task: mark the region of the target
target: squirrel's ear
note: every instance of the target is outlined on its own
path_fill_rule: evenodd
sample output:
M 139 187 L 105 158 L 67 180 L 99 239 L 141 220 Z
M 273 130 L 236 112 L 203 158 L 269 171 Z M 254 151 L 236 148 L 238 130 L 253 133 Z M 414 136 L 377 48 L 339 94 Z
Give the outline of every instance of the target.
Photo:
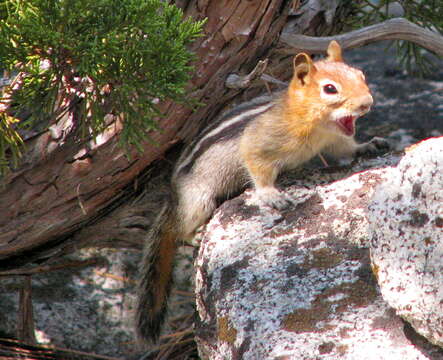
M 327 60 L 330 61 L 339 62 L 343 62 L 342 53 L 341 47 L 337 41 L 333 40 L 334 41 L 331 41 L 328 47 L 327 52 L 328 57 Z
M 305 53 L 299 53 L 294 59 L 293 63 L 294 65 L 294 72 L 293 81 L 295 81 L 297 85 L 304 85 L 309 83 L 313 74 L 315 73 L 316 69 L 310 56 Z

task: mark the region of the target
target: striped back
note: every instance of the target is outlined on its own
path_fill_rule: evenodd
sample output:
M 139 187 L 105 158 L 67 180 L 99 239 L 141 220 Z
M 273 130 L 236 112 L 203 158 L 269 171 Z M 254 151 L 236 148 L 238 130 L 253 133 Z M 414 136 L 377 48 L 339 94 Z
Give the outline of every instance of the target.
M 197 159 L 214 144 L 230 140 L 241 135 L 248 124 L 258 116 L 264 113 L 273 107 L 274 103 L 273 100 L 278 96 L 266 96 L 266 95 L 254 99 L 249 102 L 243 103 L 226 112 L 217 118 L 214 122 L 207 126 L 195 140 L 185 149 L 178 162 L 174 171 L 174 176 L 188 174 L 191 170 Z

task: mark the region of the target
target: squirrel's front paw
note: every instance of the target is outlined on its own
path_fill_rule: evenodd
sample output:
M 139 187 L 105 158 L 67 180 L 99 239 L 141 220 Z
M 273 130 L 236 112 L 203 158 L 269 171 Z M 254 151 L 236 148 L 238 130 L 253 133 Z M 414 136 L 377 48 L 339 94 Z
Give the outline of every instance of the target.
M 385 139 L 380 137 L 373 137 L 370 141 L 365 143 L 361 144 L 357 150 L 357 156 L 372 156 L 379 155 L 385 153 L 391 149 L 392 147 L 388 140 Z
M 265 187 L 256 189 L 251 200 L 255 203 L 260 206 L 266 206 L 274 208 L 280 210 L 286 209 L 293 204 L 293 199 L 284 193 L 281 192 L 277 189 L 273 187 Z

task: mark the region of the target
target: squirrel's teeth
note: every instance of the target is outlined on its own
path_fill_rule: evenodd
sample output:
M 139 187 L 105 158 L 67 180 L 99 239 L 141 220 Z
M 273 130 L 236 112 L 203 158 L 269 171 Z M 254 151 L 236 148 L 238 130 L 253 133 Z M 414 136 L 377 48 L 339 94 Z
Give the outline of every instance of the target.
M 338 120 L 338 125 L 339 123 L 340 127 L 345 134 L 345 135 L 350 136 L 354 135 L 355 131 L 354 121 L 355 119 L 352 115 L 348 115 L 343 117 Z

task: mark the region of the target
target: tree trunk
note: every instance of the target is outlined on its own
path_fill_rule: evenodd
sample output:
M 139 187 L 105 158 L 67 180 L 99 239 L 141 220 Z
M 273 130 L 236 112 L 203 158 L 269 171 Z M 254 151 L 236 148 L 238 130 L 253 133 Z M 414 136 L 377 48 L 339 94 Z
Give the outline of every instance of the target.
M 288 23 L 294 2 L 275 0 L 242 1 L 238 0 L 194 0 L 179 2 L 186 15 L 197 19 L 207 18 L 203 36 L 196 41 L 193 46 L 196 53 L 195 72 L 189 87 L 189 95 L 205 105 L 194 110 L 171 102 L 162 104 L 166 116 L 159 122 L 163 130 L 149 134 L 158 145 L 146 141 L 142 154 L 132 150 L 130 161 L 122 149 L 117 146 L 115 131 L 105 135 L 102 143 L 80 142 L 66 130 L 65 125 L 75 122 L 75 110 L 58 125 L 60 131 L 48 130 L 27 140 L 27 150 L 23 164 L 5 177 L 0 193 L 0 259 L 2 268 L 16 267 L 32 261 L 44 259 L 86 245 L 106 245 L 140 247 L 149 224 L 146 216 L 149 212 L 149 206 L 142 201 L 135 201 L 137 196 L 149 196 L 140 184 L 149 178 L 149 166 L 177 141 L 191 139 L 204 122 L 211 120 L 216 113 L 233 99 L 237 99 L 242 90 L 225 87 L 225 81 L 230 73 L 250 71 L 260 58 L 271 58 L 267 73 L 283 79 L 290 74 L 289 56 L 287 52 L 281 53 L 276 45 L 283 27 Z M 311 12 L 298 17 L 305 19 L 301 31 L 313 34 L 325 22 L 319 11 L 316 15 Z

